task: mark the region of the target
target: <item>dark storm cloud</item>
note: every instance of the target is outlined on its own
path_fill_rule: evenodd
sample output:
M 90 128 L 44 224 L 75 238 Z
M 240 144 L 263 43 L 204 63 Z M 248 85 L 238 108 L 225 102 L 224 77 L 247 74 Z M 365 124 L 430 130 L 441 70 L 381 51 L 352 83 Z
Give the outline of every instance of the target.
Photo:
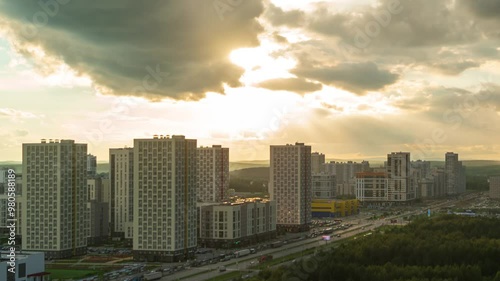
M 376 64 L 372 62 L 365 62 L 363 63 L 342 63 L 332 66 L 321 65 L 319 66 L 299 65 L 294 71 L 293 69 L 294 74 L 329 85 L 341 88 L 357 94 L 363 94 L 367 91 L 379 90 L 388 85 L 395 83 L 398 79 L 398 75 L 383 69 L 378 68 Z
M 494 18 L 499 19 L 500 13 L 500 1 L 498 0 L 473 0 L 475 1 L 467 0 L 461 0 L 461 2 L 469 8 L 476 14 L 479 16 L 490 18 Z
M 15 37 L 15 45 L 22 53 L 28 43 L 40 46 L 49 56 L 61 59 L 79 73 L 90 76 L 96 85 L 110 90 L 116 95 L 138 95 L 156 99 L 166 97 L 177 99 L 199 99 L 208 91 L 222 92 L 224 83 L 233 86 L 240 86 L 239 79 L 244 70 L 229 62 L 228 55 L 234 49 L 259 45 L 257 36 L 262 30 L 256 19 L 264 10 L 261 1 L 195 0 L 171 1 L 93 0 L 85 1 L 51 0 L 45 9 L 36 1 L 0 1 L 0 23 Z
M 304 79 L 300 78 L 281 78 L 275 79 L 265 81 L 257 85 L 260 87 L 272 90 L 281 90 L 294 92 L 303 94 L 318 91 L 322 89 L 322 84 L 309 82 Z

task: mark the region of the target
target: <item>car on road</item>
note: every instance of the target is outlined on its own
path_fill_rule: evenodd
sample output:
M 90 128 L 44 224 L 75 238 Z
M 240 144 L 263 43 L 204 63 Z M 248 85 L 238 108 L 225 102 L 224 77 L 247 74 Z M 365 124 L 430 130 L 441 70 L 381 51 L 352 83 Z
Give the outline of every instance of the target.
M 226 267 L 224 266 L 220 266 L 219 268 L 219 272 L 223 272 L 226 271 Z

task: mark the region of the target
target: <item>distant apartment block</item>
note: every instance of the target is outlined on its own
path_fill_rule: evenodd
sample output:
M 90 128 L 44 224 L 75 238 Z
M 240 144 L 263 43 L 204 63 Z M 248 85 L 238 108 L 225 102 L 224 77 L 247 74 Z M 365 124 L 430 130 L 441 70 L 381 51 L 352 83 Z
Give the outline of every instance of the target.
M 229 180 L 229 148 L 223 148 L 219 145 L 214 145 L 211 147 L 200 147 L 197 149 L 198 165 L 197 169 L 198 175 L 197 179 L 198 181 L 197 200 L 200 202 L 222 202 L 228 198 Z
M 432 178 L 431 174 L 432 170 L 431 169 L 430 162 L 428 161 L 417 160 L 417 161 L 410 161 L 411 167 L 411 184 L 414 186 L 416 194 L 416 198 L 422 198 L 431 197 L 429 188 L 430 190 L 432 187 Z
M 22 230 L 22 250 L 45 252 L 46 258 L 64 258 L 79 255 L 86 253 L 89 218 L 87 207 L 88 196 L 87 189 L 87 144 L 77 144 L 72 140 L 42 140 L 42 143 L 35 143 L 23 144 L 23 183 Z
M 325 163 L 325 155 L 321 153 L 317 152 L 313 152 L 311 155 L 311 165 L 312 173 L 315 174 L 319 173 L 323 171 L 323 166 Z
M 297 143 L 294 145 L 272 145 L 270 148 L 270 199 L 276 202 L 277 214 L 277 227 L 286 231 L 298 231 L 308 229 L 311 222 L 312 185 L 311 166 L 311 146 L 307 146 L 302 143 Z
M 336 183 L 335 176 L 330 174 L 322 173 L 317 173 L 312 175 L 313 180 L 312 181 L 312 187 L 313 199 L 333 199 L 336 194 Z
M 183 136 L 161 136 L 150 139 L 134 139 L 134 177 L 133 254 L 135 260 L 173 262 L 188 258 L 197 246 L 197 224 L 196 201 L 197 177 L 197 141 L 193 139 L 187 139 Z
M 7 224 L 8 226 L 7 219 L 9 218 L 8 213 L 9 192 L 9 176 L 8 169 L 0 168 L 0 233 L 8 233 Z M 21 229 L 22 216 L 21 218 L 22 210 L 22 173 L 16 173 L 14 182 L 15 184 L 15 192 L 16 211 L 16 215 L 15 219 L 17 219 L 16 224 L 16 233 L 20 239 L 21 233 Z
M 87 206 L 89 214 L 89 221 L 90 221 L 88 237 L 88 245 L 93 245 L 101 243 L 105 241 L 109 236 L 109 203 L 92 200 L 93 201 L 88 202 Z
M 87 180 L 88 200 L 87 207 L 89 214 L 89 222 L 88 245 L 92 245 L 100 243 L 104 241 L 110 235 L 109 228 L 109 202 L 103 202 L 104 196 L 103 180 L 99 177 L 94 178 L 88 178 Z
M 360 163 L 351 161 L 345 162 L 338 162 L 332 161 L 323 165 L 323 169 L 325 173 L 330 174 L 335 176 L 336 186 L 335 192 L 336 196 L 355 196 L 356 178 L 356 173 L 370 171 L 369 162 L 367 161 L 363 161 Z
M 87 176 L 88 178 L 92 178 L 96 177 L 97 173 L 97 161 L 96 156 L 92 155 L 93 154 L 88 154 L 87 157 Z
M 113 148 L 109 150 L 110 172 L 110 177 L 109 181 L 110 187 L 110 207 L 111 233 L 113 237 L 120 237 L 128 239 L 132 239 L 133 220 L 134 212 L 134 152 L 133 148 Z
M 383 172 L 361 172 L 356 174 L 356 198 L 364 204 L 381 204 L 388 201 L 388 188 L 389 182 L 387 173 Z
M 275 202 L 267 200 L 260 201 L 241 201 L 233 203 L 198 203 L 198 241 L 201 247 L 229 248 L 258 243 L 276 237 L 276 206 Z
M 448 195 L 464 193 L 466 190 L 465 167 L 462 164 L 462 162 L 458 160 L 458 154 L 451 152 L 447 152 L 445 155 L 445 166 L 446 186 L 446 190 Z
M 414 185 L 412 185 L 411 176 L 410 152 L 394 152 L 387 155 L 387 166 L 386 166 L 388 177 L 388 200 L 392 202 L 407 202 L 416 199 L 416 190 Z
M 493 176 L 489 178 L 489 194 L 490 198 L 495 199 L 500 199 L 500 176 Z

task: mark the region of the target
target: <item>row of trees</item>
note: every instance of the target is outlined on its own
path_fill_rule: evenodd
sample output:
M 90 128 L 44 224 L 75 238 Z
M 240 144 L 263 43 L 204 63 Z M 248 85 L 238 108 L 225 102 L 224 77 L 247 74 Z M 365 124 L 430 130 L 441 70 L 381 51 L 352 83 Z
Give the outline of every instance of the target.
M 292 265 L 264 271 L 251 280 L 256 281 L 296 281 L 300 280 L 343 281 L 446 281 L 500 281 L 500 219 L 476 218 L 448 215 L 430 219 L 419 219 L 404 228 L 398 227 L 391 228 L 382 233 L 378 233 L 345 243 L 330 251 Z

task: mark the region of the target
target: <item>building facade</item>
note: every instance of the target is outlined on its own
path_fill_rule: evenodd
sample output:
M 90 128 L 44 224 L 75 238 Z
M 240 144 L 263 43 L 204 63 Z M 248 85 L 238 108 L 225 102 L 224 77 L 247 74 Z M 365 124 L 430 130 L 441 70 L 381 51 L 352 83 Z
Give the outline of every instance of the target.
M 312 216 L 316 218 L 335 218 L 353 215 L 359 214 L 359 201 L 356 199 L 345 200 L 319 199 L 314 199 L 312 202 Z
M 42 140 L 42 143 L 23 144 L 23 178 L 22 233 L 23 241 L 22 246 L 23 250 L 44 252 L 47 258 L 64 258 L 79 255 L 86 253 L 89 222 L 89 216 L 87 206 L 88 197 L 87 186 L 87 144 L 77 144 L 72 140 L 48 140 Z
M 313 152 L 311 155 L 311 165 L 312 173 L 315 174 L 323 172 L 323 166 L 325 163 L 325 155 L 321 153 L 317 152 Z
M 18 173 L 14 173 L 10 175 L 15 175 L 15 180 L 9 180 L 9 174 L 8 169 L 0 168 L 0 234 L 10 232 L 7 228 L 9 215 L 9 205 L 8 207 L 9 199 L 9 193 L 13 193 L 9 191 L 9 182 L 14 182 L 15 184 L 14 188 L 15 198 L 15 219 L 17 219 L 16 224 L 16 233 L 18 237 L 21 237 L 21 233 L 22 213 L 22 174 Z
M 11 267 L 9 264 L 10 260 L 10 252 L 6 252 L 2 251 L 0 254 L 0 280 L 11 281 L 43 281 L 50 280 L 50 273 L 45 271 L 45 256 L 43 252 L 29 252 L 25 251 L 16 253 L 15 260 L 16 258 L 14 274 L 8 271 Z
M 312 189 L 313 199 L 333 199 L 336 195 L 336 183 L 335 176 L 324 173 L 319 173 L 311 175 L 313 179 L 312 184 Z
M 412 185 L 411 175 L 410 152 L 394 152 L 387 155 L 387 166 L 386 166 L 388 177 L 388 201 L 402 203 L 411 201 L 416 199 L 416 190 L 414 185 Z
M 458 160 L 458 154 L 451 152 L 447 152 L 445 155 L 445 165 L 446 187 L 446 191 L 448 195 L 451 195 L 463 193 L 466 191 L 465 168 L 462 164 L 462 162 Z
M 356 183 L 356 173 L 369 171 L 370 169 L 368 161 L 363 161 L 359 163 L 351 161 L 343 162 L 338 162 L 332 161 L 323 165 L 323 169 L 325 173 L 330 174 L 335 176 L 336 186 L 335 190 L 336 196 L 350 196 L 354 197 L 356 195 L 355 191 Z
M 197 200 L 200 202 L 222 202 L 228 199 L 229 177 L 229 148 L 223 148 L 219 145 L 214 145 L 211 147 L 201 147 L 197 149 L 198 165 L 198 181 Z
M 307 146 L 302 143 L 297 143 L 294 145 L 274 145 L 270 147 L 270 199 L 276 202 L 277 214 L 277 226 L 279 230 L 290 231 L 298 231 L 307 230 L 311 222 L 312 185 L 311 166 L 311 146 Z
M 134 207 L 134 152 L 133 148 L 116 148 L 109 150 L 110 168 L 110 177 L 109 181 L 110 187 L 110 205 L 111 235 L 114 237 L 120 237 L 130 239 L 132 238 L 127 230 L 127 226 L 133 225 Z
M 183 136 L 156 136 L 152 139 L 134 139 L 134 146 L 134 205 L 133 254 L 135 260 L 140 260 L 173 262 L 187 259 L 197 246 L 197 238 L 196 234 L 197 224 L 196 201 L 197 177 L 197 141 L 193 139 L 187 139 Z
M 489 197 L 493 199 L 500 199 L 500 176 L 493 176 L 489 178 Z
M 88 154 L 87 157 L 87 176 L 88 178 L 92 178 L 96 177 L 97 173 L 97 161 L 96 156 L 92 155 L 93 154 Z
M 366 204 L 382 204 L 388 201 L 388 177 L 387 173 L 383 172 L 362 172 L 356 174 L 356 197 L 361 203 Z
M 244 201 L 233 203 L 213 204 L 215 203 L 199 203 L 198 210 L 198 234 L 199 244 L 203 247 L 228 248 L 237 247 L 252 244 L 271 239 L 276 237 L 276 207 L 275 202 L 266 200 L 260 201 Z

